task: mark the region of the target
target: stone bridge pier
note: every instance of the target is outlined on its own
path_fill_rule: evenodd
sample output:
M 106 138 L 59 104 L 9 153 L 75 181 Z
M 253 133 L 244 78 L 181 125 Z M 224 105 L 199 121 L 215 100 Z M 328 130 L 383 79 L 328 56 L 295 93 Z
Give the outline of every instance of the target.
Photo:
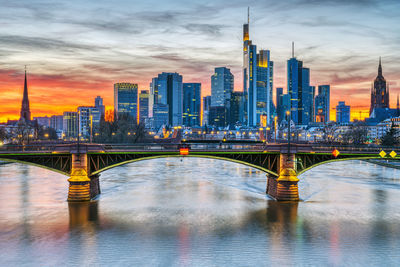
M 69 184 L 68 201 L 71 202 L 88 201 L 100 194 L 99 175 L 88 176 L 87 153 L 72 153 L 72 163 L 70 177 L 68 180 Z
M 279 201 L 299 201 L 298 184 L 299 179 L 297 177 L 296 168 L 295 153 L 286 154 L 288 153 L 281 153 L 279 161 L 279 177 L 272 177 L 267 174 L 267 186 L 266 193 L 275 199 Z

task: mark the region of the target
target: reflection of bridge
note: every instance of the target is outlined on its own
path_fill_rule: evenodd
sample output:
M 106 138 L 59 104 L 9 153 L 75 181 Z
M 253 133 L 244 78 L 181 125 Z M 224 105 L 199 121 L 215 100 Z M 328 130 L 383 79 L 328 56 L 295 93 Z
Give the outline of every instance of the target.
M 328 162 L 344 160 L 380 158 L 380 148 L 330 147 L 321 147 L 306 145 L 292 144 L 289 153 L 287 144 L 235 143 L 204 143 L 200 144 L 183 145 L 171 144 L 118 145 L 82 144 L 78 146 L 74 144 L 70 145 L 32 146 L 5 146 L 0 149 L 0 160 L 25 163 L 49 169 L 69 176 L 69 186 L 68 201 L 88 201 L 100 193 L 99 176 L 101 172 L 114 167 L 135 161 L 166 157 L 199 157 L 226 160 L 243 164 L 259 169 L 267 173 L 268 181 L 266 193 L 278 200 L 298 200 L 298 175 L 315 166 Z M 400 157 L 392 154 L 394 159 L 400 159 Z

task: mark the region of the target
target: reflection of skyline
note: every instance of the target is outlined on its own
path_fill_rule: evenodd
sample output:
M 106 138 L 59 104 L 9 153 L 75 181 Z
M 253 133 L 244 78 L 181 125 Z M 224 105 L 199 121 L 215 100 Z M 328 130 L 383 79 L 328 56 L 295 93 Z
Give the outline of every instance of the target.
M 210 76 L 214 67 L 229 66 L 235 76 L 235 90 L 242 89 L 242 61 L 240 45 L 241 25 L 246 19 L 247 3 L 237 1 L 228 5 L 226 0 L 210 2 L 198 1 L 191 3 L 173 0 L 167 5 L 158 1 L 136 2 L 122 1 L 112 4 L 106 1 L 89 1 L 85 3 L 73 1 L 32 2 L 25 0 L 18 3 L 4 3 L 0 12 L 0 23 L 5 24 L 0 33 L 1 54 L 3 64 L 0 73 L 0 105 L 4 108 L 0 113 L 0 121 L 16 118 L 19 110 L 23 70 L 23 65 L 27 64 L 30 75 L 30 88 L 33 115 L 38 116 L 44 115 L 51 111 L 60 114 L 61 110 L 68 110 L 80 105 L 88 105 L 96 94 L 102 94 L 108 107 L 112 105 L 112 83 L 122 80 L 139 83 L 139 89 L 148 89 L 150 80 L 155 74 L 165 71 L 180 72 L 188 81 L 201 82 L 206 95 L 210 92 Z M 332 84 L 332 102 L 336 104 L 340 97 L 349 99 L 352 106 L 363 105 L 368 109 L 370 84 L 375 76 L 378 57 L 382 56 L 392 95 L 399 93 L 398 54 L 399 49 L 397 14 L 399 3 L 394 0 L 342 1 L 317 1 L 289 0 L 284 2 L 268 1 L 253 2 L 251 6 L 251 23 L 255 43 L 265 45 L 264 49 L 270 49 L 275 66 L 275 87 L 286 87 L 286 61 L 290 55 L 290 41 L 296 41 L 296 56 L 303 60 L 312 70 L 312 84 Z M 42 25 L 50 26 L 45 32 Z M 78 17 L 77 10 L 84 10 Z M 391 106 L 396 104 L 393 96 Z

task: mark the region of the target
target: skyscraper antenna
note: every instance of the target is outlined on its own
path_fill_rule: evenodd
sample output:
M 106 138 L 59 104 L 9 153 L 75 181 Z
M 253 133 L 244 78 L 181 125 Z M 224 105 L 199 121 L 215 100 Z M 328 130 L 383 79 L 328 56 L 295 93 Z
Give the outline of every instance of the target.
M 248 5 L 248 25 L 249 23 L 250 17 L 250 13 L 249 13 L 250 11 L 250 7 Z
M 292 58 L 294 58 L 294 41 L 292 41 Z

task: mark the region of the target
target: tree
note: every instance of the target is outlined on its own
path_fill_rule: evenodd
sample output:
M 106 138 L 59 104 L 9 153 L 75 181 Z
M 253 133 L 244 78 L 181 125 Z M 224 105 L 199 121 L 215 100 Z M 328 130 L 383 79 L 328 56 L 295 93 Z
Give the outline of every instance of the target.
M 389 146 L 398 145 L 399 143 L 399 139 L 397 136 L 397 130 L 392 123 L 390 128 L 387 132 L 381 139 L 381 144 L 384 146 Z
M 355 145 L 359 145 L 364 144 L 367 140 L 368 131 L 367 128 L 364 123 L 360 122 L 355 122 L 349 129 L 347 132 L 342 135 L 342 138 L 345 143 L 347 143 Z
M 4 142 L 8 137 L 8 135 L 6 129 L 3 127 L 1 127 L 0 130 L 0 142 Z

